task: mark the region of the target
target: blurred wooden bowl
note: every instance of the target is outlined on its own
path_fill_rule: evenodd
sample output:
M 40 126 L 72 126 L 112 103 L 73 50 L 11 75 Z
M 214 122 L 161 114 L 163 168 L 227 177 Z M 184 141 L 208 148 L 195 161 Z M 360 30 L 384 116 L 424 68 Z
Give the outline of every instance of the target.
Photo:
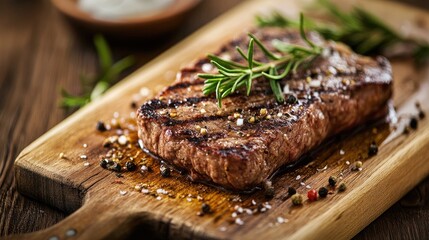
M 79 28 L 95 33 L 99 33 L 119 38 L 152 38 L 171 31 L 180 26 L 184 19 L 187 12 L 197 5 L 200 0 L 176 0 L 164 9 L 159 10 L 150 15 L 136 16 L 122 19 L 108 20 L 96 18 L 89 13 L 85 12 L 78 7 L 77 0 L 51 0 L 54 6 L 67 18 Z

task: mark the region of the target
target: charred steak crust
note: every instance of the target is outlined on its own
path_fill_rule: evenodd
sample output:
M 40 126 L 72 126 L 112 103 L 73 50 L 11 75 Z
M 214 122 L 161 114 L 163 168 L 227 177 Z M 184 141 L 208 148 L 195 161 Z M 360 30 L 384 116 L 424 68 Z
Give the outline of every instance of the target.
M 392 77 L 390 63 L 384 58 L 380 57 L 373 59 L 355 54 L 342 44 L 326 41 L 314 32 L 308 34 L 312 41 L 327 48 L 324 53 L 312 62 L 309 66 L 282 80 L 281 84 L 285 87 L 285 104 L 277 104 L 267 81 L 261 78 L 254 81 L 250 96 L 246 96 L 240 91 L 223 100 L 222 110 L 218 108 L 215 96 L 203 96 L 202 91 L 204 81 L 196 75 L 204 71 L 214 72 L 207 58 L 202 58 L 192 65 L 181 70 L 175 83 L 165 89 L 158 97 L 143 104 L 138 111 L 139 136 L 148 150 L 177 167 L 188 170 L 193 180 L 209 181 L 226 188 L 236 190 L 243 190 L 251 188 L 266 180 L 274 171 L 283 165 L 295 161 L 304 153 L 315 147 L 328 137 L 361 124 L 370 119 L 382 115 L 392 94 Z M 297 44 L 304 44 L 297 31 L 277 28 L 254 29 L 254 34 L 272 49 L 271 40 L 276 39 Z M 246 50 L 247 38 L 245 34 L 222 46 L 217 55 L 240 61 L 240 57 L 235 50 L 236 45 Z M 235 112 L 245 121 L 241 127 L 233 116 Z M 255 49 L 255 58 L 260 61 L 265 61 L 262 53 Z M 266 115 L 260 113 L 264 107 L 267 111 Z M 252 116 L 255 121 L 249 121 Z

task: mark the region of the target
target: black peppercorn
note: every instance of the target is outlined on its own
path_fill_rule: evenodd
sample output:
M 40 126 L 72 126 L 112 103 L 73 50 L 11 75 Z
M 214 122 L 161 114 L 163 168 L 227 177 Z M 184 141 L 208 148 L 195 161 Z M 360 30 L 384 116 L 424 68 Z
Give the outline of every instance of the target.
M 162 165 L 160 167 L 160 173 L 162 177 L 169 177 L 171 174 L 170 168 L 166 167 L 168 166 Z
M 403 133 L 404 135 L 408 135 L 410 131 L 408 126 L 407 125 L 404 129 Z
M 425 114 L 421 109 L 419 112 L 419 117 L 420 119 L 424 119 L 425 118 Z
M 274 187 L 272 187 L 265 189 L 265 190 L 264 194 L 265 198 L 270 199 L 274 197 L 275 193 Z
M 210 205 L 206 204 L 208 203 L 203 203 L 201 207 L 201 209 L 202 213 L 207 214 L 211 212 L 211 208 Z
M 338 191 L 340 192 L 344 192 L 345 191 L 347 187 L 345 183 L 341 183 L 339 186 Z
M 288 194 L 291 196 L 295 194 L 296 194 L 296 189 L 292 187 L 288 187 Z
M 378 152 L 378 147 L 375 142 L 372 142 L 369 147 L 368 154 L 369 156 L 373 156 L 377 154 Z
M 318 193 L 321 198 L 325 198 L 326 197 L 328 193 L 328 189 L 324 187 L 321 187 L 318 191 Z
M 337 178 L 334 176 L 330 176 L 328 180 L 329 185 L 333 187 L 335 186 L 337 182 Z
M 111 166 L 112 161 L 111 163 L 111 160 L 106 159 L 102 159 L 100 162 L 100 165 L 101 167 L 106 169 L 110 164 Z
M 286 103 L 291 104 L 297 103 L 296 102 L 297 100 L 295 96 L 291 95 L 288 95 L 287 100 L 286 98 Z
M 109 167 L 108 165 L 108 169 L 113 171 L 120 172 L 121 172 L 122 167 L 121 166 L 119 163 L 112 163 L 112 165 L 111 163 Z
M 260 203 L 258 203 L 257 207 L 257 211 L 260 212 L 262 212 L 262 209 L 265 207 Z
M 103 132 L 107 130 L 106 126 L 105 126 L 104 122 L 100 121 L 98 121 L 96 125 L 96 129 L 101 132 Z
M 417 118 L 413 117 L 410 119 L 409 125 L 410 127 L 411 128 L 413 129 L 416 130 L 418 126 L 418 122 Z
M 132 106 L 130 107 L 134 109 L 137 108 L 137 103 L 134 101 L 132 101 L 130 106 Z
M 268 181 L 264 182 L 264 191 L 265 189 L 264 194 L 265 198 L 266 198 L 270 199 L 274 197 L 275 193 L 274 186 L 273 188 L 272 183 L 271 181 Z
M 126 163 L 126 167 L 128 171 L 134 171 L 136 168 L 136 164 L 135 166 L 134 162 L 129 161 L 127 162 Z

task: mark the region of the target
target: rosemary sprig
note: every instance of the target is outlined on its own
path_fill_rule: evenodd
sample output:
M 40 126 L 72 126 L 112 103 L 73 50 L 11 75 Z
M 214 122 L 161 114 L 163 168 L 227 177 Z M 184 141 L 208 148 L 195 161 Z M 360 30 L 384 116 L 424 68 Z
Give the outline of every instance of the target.
M 400 53 L 403 55 L 411 55 L 419 65 L 429 59 L 429 44 L 424 42 L 413 39 L 405 38 L 382 22 L 380 19 L 359 7 L 355 7 L 349 12 L 345 12 L 339 9 L 328 0 L 319 0 L 320 9 L 326 10 L 331 21 L 324 21 L 324 22 L 307 19 L 305 23 L 308 29 L 319 32 L 324 38 L 345 43 L 351 47 L 355 52 L 366 55 L 377 54 L 385 54 L 390 55 L 389 52 L 395 45 L 405 44 L 410 47 L 411 46 L 412 51 Z M 299 22 L 288 18 L 277 12 L 273 12 L 271 16 L 256 16 L 257 25 L 261 27 L 271 26 L 282 27 L 299 27 Z
M 102 95 L 110 86 L 114 84 L 117 79 L 122 72 L 132 66 L 135 62 L 133 57 L 131 56 L 126 57 L 114 63 L 111 51 L 105 39 L 100 35 L 96 35 L 94 38 L 94 43 L 97 53 L 101 70 L 99 74 L 93 78 L 82 76 L 80 78 L 83 94 L 79 96 L 75 96 L 62 89 L 61 91 L 62 97 L 61 106 L 66 109 L 70 109 L 79 108 Z
M 322 48 L 316 45 L 307 38 L 304 29 L 304 18 L 301 13 L 300 20 L 300 33 L 302 38 L 307 44 L 307 46 L 294 45 L 276 40 L 272 42 L 273 45 L 280 54 L 268 50 L 266 46 L 253 35 L 249 34 L 250 38 L 246 54 L 240 47 L 235 48 L 238 52 L 245 60 L 247 64 L 242 64 L 237 62 L 226 60 L 214 55 L 208 56 L 212 64 L 218 68 L 218 74 L 198 74 L 199 77 L 205 79 L 203 92 L 206 96 L 215 92 L 219 107 L 221 107 L 221 100 L 242 87 L 246 87 L 246 94 L 249 95 L 251 90 L 253 80 L 260 77 L 265 77 L 269 82 L 275 97 L 278 102 L 284 102 L 284 96 L 280 86 L 279 80 L 285 78 L 291 71 L 294 72 L 301 64 L 310 60 L 317 56 L 321 53 Z M 253 57 L 255 43 L 267 58 L 269 62 L 262 62 L 256 61 Z

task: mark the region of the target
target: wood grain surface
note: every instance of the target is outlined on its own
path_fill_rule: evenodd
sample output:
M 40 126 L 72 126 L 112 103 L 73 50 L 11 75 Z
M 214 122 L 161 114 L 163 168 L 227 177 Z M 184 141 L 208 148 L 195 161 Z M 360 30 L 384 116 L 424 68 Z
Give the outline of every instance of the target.
M 53 98 L 58 99 L 58 89 L 61 85 L 79 92 L 78 86 L 74 84 L 80 73 L 94 71 L 96 64 L 95 54 L 89 42 L 76 38 L 60 20 L 47 1 L 21 2 L 14 2 L 8 1 L 0 4 L 14 8 L 22 14 L 35 17 L 31 22 L 19 23 L 18 16 L 11 15 L 12 11 L 8 10 L 6 14 L 0 14 L 0 21 L 3 31 L 8 32 L 1 45 L 0 67 L 1 91 L 2 96 L 0 126 L 2 134 L 1 138 L 2 156 L 0 180 L 1 186 L 1 235 L 37 230 L 50 225 L 62 219 L 65 215 L 38 203 L 29 200 L 16 194 L 11 166 L 14 159 L 19 151 L 29 143 L 66 116 L 57 106 L 57 102 Z M 427 203 L 428 185 L 427 180 L 403 199 L 402 204 L 397 204 L 389 210 L 361 233 L 357 237 L 394 237 L 427 238 L 428 220 L 428 210 Z M 141 49 L 136 46 L 137 50 L 118 47 L 116 51 L 119 57 L 133 50 L 143 54 L 139 58 L 142 64 L 171 43 L 166 43 L 157 50 L 152 51 Z M 218 4 L 225 8 L 221 10 L 219 5 L 208 1 L 198 8 L 215 15 L 214 11 L 220 12 L 227 8 L 226 4 Z M 203 14 L 197 10 L 193 17 L 198 16 L 206 21 L 210 18 L 209 14 Z M 193 30 L 198 24 L 191 21 L 188 26 Z M 176 39 L 184 36 L 187 32 L 177 34 Z M 0 11 L 8 8 L 1 6 Z M 196 20 L 202 24 L 203 20 Z

